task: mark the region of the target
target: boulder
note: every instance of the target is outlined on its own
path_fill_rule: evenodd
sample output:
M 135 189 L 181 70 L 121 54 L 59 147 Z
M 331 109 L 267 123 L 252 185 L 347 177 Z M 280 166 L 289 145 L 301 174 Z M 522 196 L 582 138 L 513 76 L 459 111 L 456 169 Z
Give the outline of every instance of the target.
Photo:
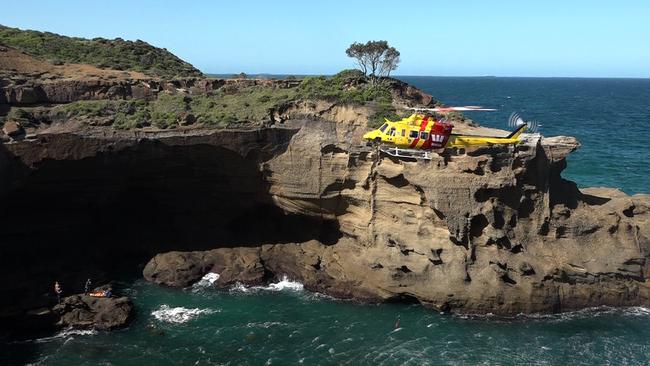
M 81 294 L 64 297 L 59 305 L 58 303 L 52 311 L 60 317 L 57 325 L 62 327 L 89 328 L 104 330 L 108 330 L 127 326 L 133 315 L 133 303 L 126 297 L 97 298 Z
M 220 286 L 226 286 L 238 282 L 246 284 L 261 284 L 265 278 L 265 269 L 261 261 L 258 248 L 222 248 L 203 252 L 181 252 L 177 251 L 159 254 L 148 262 L 143 271 L 143 275 L 148 281 L 172 287 L 186 287 L 198 281 L 209 272 L 219 273 L 220 277 L 216 283 Z
M 206 263 L 204 254 L 199 252 L 181 252 L 176 251 L 157 255 L 147 263 L 143 271 L 144 278 L 149 281 L 173 287 L 185 287 L 197 281 L 211 269 L 213 263 Z

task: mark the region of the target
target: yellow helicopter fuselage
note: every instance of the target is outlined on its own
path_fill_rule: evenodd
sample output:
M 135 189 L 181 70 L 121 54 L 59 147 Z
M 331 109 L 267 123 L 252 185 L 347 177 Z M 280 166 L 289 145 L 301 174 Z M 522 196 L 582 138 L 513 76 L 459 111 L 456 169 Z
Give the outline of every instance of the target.
M 443 148 L 481 146 L 486 146 L 498 144 L 517 144 L 520 140 L 520 136 L 527 128 L 526 123 L 520 126 L 508 136 L 504 137 L 492 136 L 462 135 L 451 133 L 453 127 L 451 123 L 437 120 L 431 115 L 412 114 L 412 115 L 399 121 L 391 121 L 385 118 L 385 123 L 378 129 L 366 133 L 363 137 L 366 140 L 394 146 L 398 148 L 427 150 Z

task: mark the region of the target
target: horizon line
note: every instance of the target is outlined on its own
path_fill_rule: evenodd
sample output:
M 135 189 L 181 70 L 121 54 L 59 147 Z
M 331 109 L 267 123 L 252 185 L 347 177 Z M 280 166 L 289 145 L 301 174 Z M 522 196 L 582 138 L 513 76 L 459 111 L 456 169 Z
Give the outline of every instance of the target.
M 485 75 L 423 75 L 401 74 L 394 74 L 389 77 L 427 77 L 450 78 L 534 78 L 557 79 L 650 79 L 650 76 L 646 77 L 640 76 L 507 76 Z M 300 77 L 323 76 L 332 76 L 337 73 L 327 74 L 326 73 L 320 74 L 311 74 L 277 73 L 244 73 L 251 76 L 293 76 Z M 237 75 L 242 72 L 225 73 L 205 72 L 203 73 L 208 76 L 213 75 L 223 76 L 230 75 Z

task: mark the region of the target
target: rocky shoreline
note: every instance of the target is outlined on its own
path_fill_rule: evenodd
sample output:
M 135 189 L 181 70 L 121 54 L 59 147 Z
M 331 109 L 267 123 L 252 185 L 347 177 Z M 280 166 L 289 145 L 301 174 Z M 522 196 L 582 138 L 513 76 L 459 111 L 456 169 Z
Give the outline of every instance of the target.
M 340 298 L 377 302 L 396 301 L 415 302 L 444 311 L 509 315 L 520 313 L 554 313 L 595 306 L 650 305 L 650 195 L 629 196 L 614 189 L 581 189 L 560 177 L 568 155 L 581 145 L 575 138 L 528 135 L 520 145 L 443 150 L 427 162 L 392 159 L 365 145 L 361 139 L 378 107 L 376 102 L 356 103 L 319 99 L 289 101 L 270 108 L 263 122 L 216 127 L 180 124 L 171 129 L 143 128 L 116 130 L 96 115 L 60 122 L 29 121 L 31 128 L 7 120 L 0 136 L 0 263 L 7 286 L 1 290 L 0 316 L 11 327 L 39 314 L 38 310 L 48 306 L 51 282 L 65 271 L 64 283 L 79 283 L 89 276 L 109 281 L 124 273 L 142 273 L 149 282 L 176 287 L 190 286 L 208 273 L 218 273 L 217 287 L 265 283 L 284 276 L 302 282 L 307 289 Z M 162 95 L 190 96 L 266 83 L 272 90 L 297 87 L 296 80 L 231 80 L 196 78 L 168 81 L 131 75 L 123 80 L 101 76 L 80 80 L 60 75 L 29 75 L 12 71 L 1 75 L 0 117 L 18 105 L 48 108 L 50 103 L 67 103 L 78 100 L 147 100 Z M 60 325 L 94 326 L 106 329 L 127 324 L 133 307 L 127 299 L 90 302 L 76 295 L 66 298 L 57 312 L 64 315 Z M 433 97 L 396 80 L 388 84 L 394 105 L 432 105 Z M 455 131 L 473 133 L 505 133 L 458 121 Z
M 211 216 L 182 229 L 190 231 L 209 222 L 222 222 L 217 231 L 207 233 L 200 248 L 188 238 L 140 249 L 153 257 L 142 271 L 148 281 L 174 287 L 187 287 L 209 272 L 219 273 L 219 288 L 235 283 L 260 284 L 285 276 L 303 283 L 307 289 L 337 297 L 373 301 L 415 301 L 443 311 L 504 314 L 561 312 L 599 305 L 621 306 L 648 305 L 647 268 L 649 195 L 628 196 L 614 189 L 577 189 L 575 184 L 560 178 L 566 156 L 580 146 L 574 138 L 530 136 L 517 147 L 493 147 L 462 151 L 446 151 L 429 162 L 395 160 L 355 143 L 341 142 L 340 136 L 357 137 L 364 129 L 362 124 L 288 118 L 282 127 L 241 130 L 195 130 L 182 134 L 170 131 L 144 135 L 139 132 L 104 133 L 101 129 L 40 135 L 36 139 L 4 144 L 5 154 L 22 163 L 22 169 L 9 169 L 15 182 L 38 187 L 52 179 L 50 164 L 66 161 L 75 164 L 64 172 L 102 170 L 107 180 L 80 190 L 75 185 L 75 194 L 91 195 L 100 201 L 110 200 L 119 181 L 118 190 L 130 189 L 123 181 L 125 173 L 157 194 L 176 214 L 197 222 L 208 210 Z M 199 194 L 217 197 L 197 214 L 188 206 L 177 212 L 181 204 L 173 194 L 199 189 Z M 160 173 L 170 178 L 168 166 L 180 166 L 201 171 L 195 178 L 181 177 L 177 182 L 149 180 Z M 56 174 L 58 189 L 70 178 Z M 21 204 L 33 208 L 43 204 L 22 199 Z M 150 168 L 139 177 L 132 175 L 148 163 Z M 129 253 L 133 248 L 115 247 L 110 249 Z M 20 232 L 19 222 L 12 222 L 13 231 Z M 74 179 L 90 179 L 85 174 Z

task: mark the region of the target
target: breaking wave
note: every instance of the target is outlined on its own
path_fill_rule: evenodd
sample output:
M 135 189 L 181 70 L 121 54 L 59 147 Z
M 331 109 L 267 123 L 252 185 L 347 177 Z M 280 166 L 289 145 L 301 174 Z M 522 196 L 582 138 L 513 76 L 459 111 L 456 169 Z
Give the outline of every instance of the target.
M 199 281 L 194 284 L 193 284 L 192 288 L 193 290 L 197 290 L 210 287 L 214 285 L 214 284 L 220 277 L 219 273 L 210 272 L 206 274 Z
M 277 291 L 287 290 L 296 291 L 301 291 L 304 289 L 304 285 L 299 282 L 289 280 L 285 274 L 280 281 L 276 283 L 272 283 L 265 287 L 262 288 L 266 290 Z
M 230 292 L 242 292 L 271 291 L 282 291 L 286 290 L 299 292 L 304 290 L 304 285 L 299 282 L 290 280 L 285 274 L 278 283 L 271 283 L 266 286 L 252 286 L 248 287 L 240 283 L 237 283 L 230 288 Z
M 169 307 L 168 305 L 162 304 L 159 309 L 152 312 L 151 314 L 159 321 L 171 323 L 180 324 L 185 323 L 192 319 L 205 314 L 212 314 L 220 311 L 219 310 L 211 309 L 200 309 L 196 308 L 190 309 L 182 307 Z

